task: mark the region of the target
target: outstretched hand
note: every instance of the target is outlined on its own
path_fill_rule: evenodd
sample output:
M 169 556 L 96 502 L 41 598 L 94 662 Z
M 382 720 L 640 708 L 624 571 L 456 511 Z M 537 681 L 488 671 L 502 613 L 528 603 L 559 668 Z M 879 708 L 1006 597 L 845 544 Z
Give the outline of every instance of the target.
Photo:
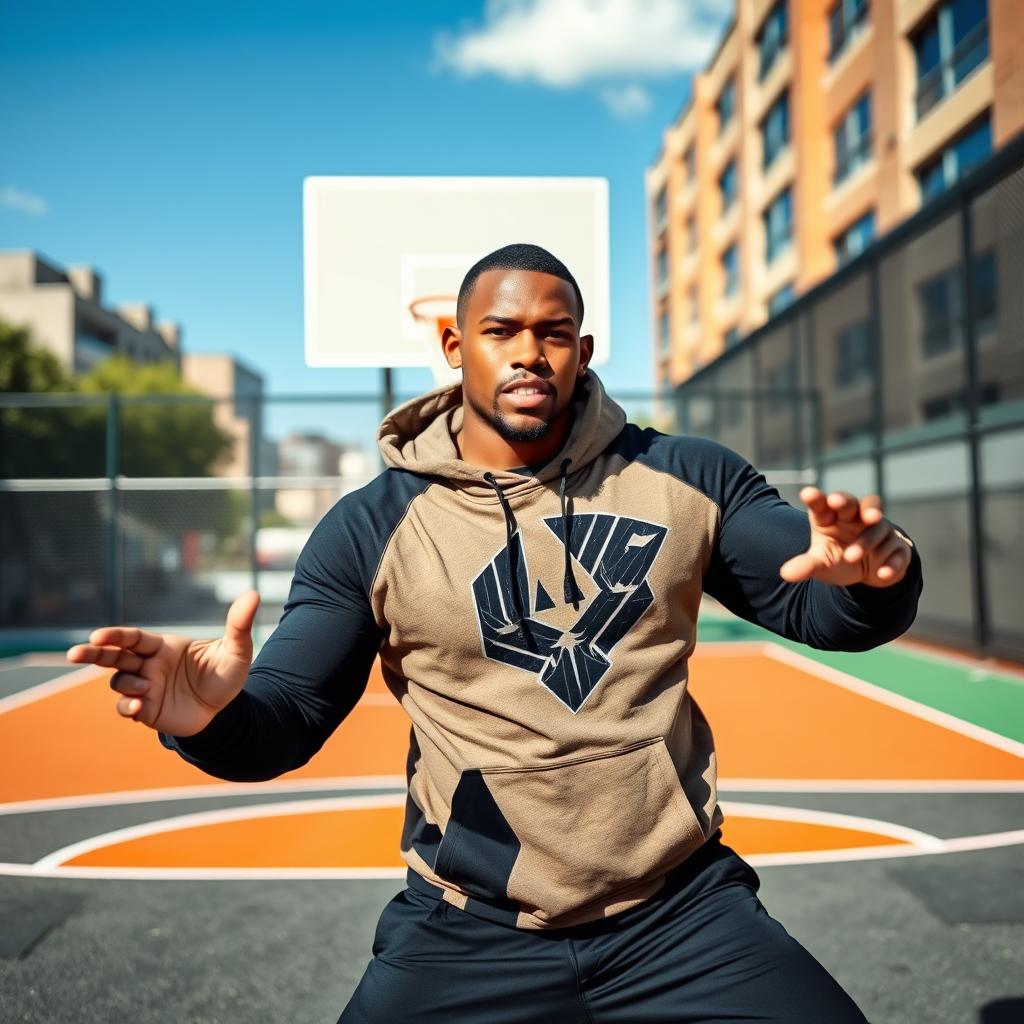
M 180 636 L 148 632 L 135 627 L 102 627 L 91 632 L 88 643 L 76 645 L 67 650 L 66 659 L 73 663 L 89 663 L 116 669 L 110 681 L 111 688 L 122 695 L 116 703 L 117 713 L 173 736 L 190 736 L 202 730 L 244 687 L 253 655 L 252 626 L 259 603 L 258 592 L 249 591 L 239 596 L 228 610 L 224 635 L 217 640 L 199 641 Z
M 800 499 L 807 506 L 811 529 L 810 543 L 807 551 L 788 560 L 780 568 L 780 577 L 793 583 L 812 578 L 832 585 L 845 586 L 860 583 L 879 588 L 889 587 L 903 579 L 911 561 L 912 542 L 884 517 L 879 495 L 871 495 L 859 500 L 851 493 L 835 491 L 827 494 L 809 485 L 801 490 Z

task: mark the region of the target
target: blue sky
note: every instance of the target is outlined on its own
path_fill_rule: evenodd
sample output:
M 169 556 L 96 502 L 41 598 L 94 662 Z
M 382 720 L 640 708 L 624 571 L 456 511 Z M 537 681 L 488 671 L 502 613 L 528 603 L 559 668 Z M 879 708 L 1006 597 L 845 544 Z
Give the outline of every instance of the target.
M 61 265 L 91 263 L 103 273 L 106 302 L 150 301 L 159 317 L 183 324 L 187 351 L 231 351 L 263 374 L 271 393 L 355 390 L 377 387 L 375 371 L 309 369 L 303 363 L 301 182 L 309 174 L 601 175 L 610 179 L 613 357 L 601 374 L 616 389 L 652 386 L 643 174 L 660 145 L 661 133 L 689 94 L 690 72 L 704 64 L 733 6 L 724 0 L 589 0 L 501 0 L 497 2 L 271 3 L 81 4 L 0 0 L 0 88 L 7 99 L 0 114 L 5 153 L 0 165 L 0 248 L 34 248 Z M 431 385 L 427 371 L 400 371 L 399 388 L 416 391 Z

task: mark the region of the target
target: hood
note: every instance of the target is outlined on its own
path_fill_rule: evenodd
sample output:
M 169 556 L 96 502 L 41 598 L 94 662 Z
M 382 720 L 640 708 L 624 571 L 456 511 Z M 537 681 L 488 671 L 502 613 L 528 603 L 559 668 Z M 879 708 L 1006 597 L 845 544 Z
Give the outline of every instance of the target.
M 574 414 L 570 432 L 561 450 L 531 476 L 509 470 L 490 470 L 462 461 L 453 438 L 462 428 L 462 385 L 458 383 L 433 390 L 396 408 L 381 423 L 377 436 L 379 448 L 386 465 L 452 481 L 472 495 L 492 501 L 496 500 L 495 490 L 484 474 L 492 477 L 508 497 L 558 478 L 564 460 L 571 459 L 571 473 L 577 472 L 599 455 L 623 429 L 626 419 L 623 409 L 608 396 L 599 378 L 590 369 L 578 383 L 573 400 Z

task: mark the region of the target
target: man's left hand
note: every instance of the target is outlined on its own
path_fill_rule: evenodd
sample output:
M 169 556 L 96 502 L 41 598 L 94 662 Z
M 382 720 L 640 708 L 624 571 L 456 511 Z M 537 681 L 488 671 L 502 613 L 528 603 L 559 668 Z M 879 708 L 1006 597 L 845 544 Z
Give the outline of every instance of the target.
M 860 583 L 879 588 L 889 587 L 903 579 L 911 561 L 912 542 L 895 528 L 884 516 L 879 495 L 871 495 L 859 500 L 851 493 L 835 491 L 827 494 L 809 485 L 801 490 L 800 498 L 807 507 L 811 526 L 811 538 L 807 551 L 788 560 L 780 568 L 781 577 L 791 583 L 813 578 L 832 585 L 845 586 Z

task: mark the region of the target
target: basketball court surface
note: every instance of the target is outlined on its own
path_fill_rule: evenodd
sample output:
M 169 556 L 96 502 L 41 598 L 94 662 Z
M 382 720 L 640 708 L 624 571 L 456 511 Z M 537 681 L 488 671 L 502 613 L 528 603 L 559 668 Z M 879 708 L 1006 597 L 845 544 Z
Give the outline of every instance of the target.
M 235 785 L 207 777 L 161 746 L 152 730 L 117 717 L 105 669 L 71 669 L 52 655 L 6 659 L 0 669 L 0 1019 L 14 1021 L 334 1022 L 366 964 L 378 913 L 405 882 L 399 851 L 409 722 L 376 671 L 357 708 L 307 766 L 268 783 Z M 872 1021 L 1024 1021 L 1024 674 L 899 643 L 859 655 L 812 652 L 708 608 L 690 671 L 690 689 L 712 725 L 718 745 L 725 839 L 759 869 L 764 904 L 847 986 Z

